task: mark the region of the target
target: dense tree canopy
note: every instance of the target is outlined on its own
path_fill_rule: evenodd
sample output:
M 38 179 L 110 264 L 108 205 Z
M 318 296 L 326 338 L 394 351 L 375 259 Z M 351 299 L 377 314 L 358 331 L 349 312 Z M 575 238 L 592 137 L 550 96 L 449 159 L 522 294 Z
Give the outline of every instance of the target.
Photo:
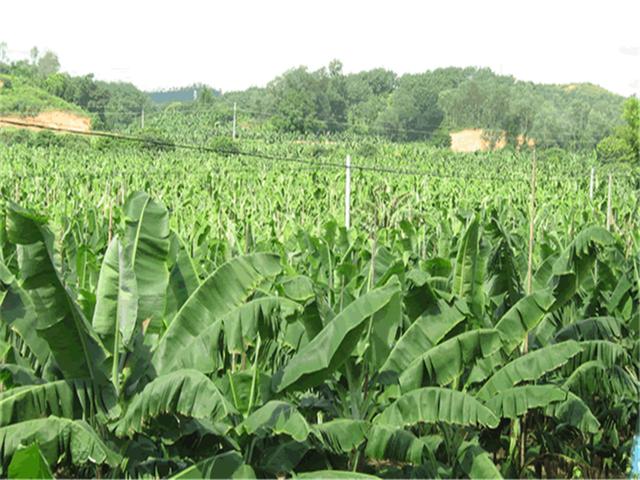
M 519 136 L 533 138 L 539 146 L 558 146 L 576 149 L 592 148 L 614 130 L 619 121 L 619 113 L 623 98 L 592 84 L 546 85 L 520 81 L 510 76 L 498 75 L 486 68 L 444 68 L 417 74 L 407 74 L 400 77 L 388 70 L 379 69 L 344 75 L 340 61 L 333 61 L 328 67 L 314 71 L 301 67 L 289 70 L 271 82 L 265 89 L 253 88 L 243 92 L 233 92 L 222 96 L 253 112 L 257 111 L 271 118 L 272 127 L 285 132 L 310 133 L 351 131 L 355 133 L 379 134 L 399 141 L 432 140 L 438 143 L 446 132 L 469 128 L 482 128 L 490 132 L 504 131 L 512 142 Z
M 622 117 L 625 123 L 617 127 L 614 134 L 605 138 L 599 143 L 597 148 L 599 157 L 606 161 L 616 161 L 640 163 L 640 102 L 637 98 L 631 97 L 625 103 L 623 109 Z

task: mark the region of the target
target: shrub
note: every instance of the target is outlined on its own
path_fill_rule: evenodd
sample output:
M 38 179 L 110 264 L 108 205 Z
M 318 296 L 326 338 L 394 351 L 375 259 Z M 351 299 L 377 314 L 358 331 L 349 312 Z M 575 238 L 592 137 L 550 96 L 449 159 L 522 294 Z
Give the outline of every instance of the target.
M 633 162 L 635 159 L 635 153 L 631 145 L 624 139 L 619 136 L 610 136 L 603 139 L 597 146 L 598 159 L 604 162 Z
M 207 148 L 214 149 L 223 155 L 227 156 L 239 153 L 240 150 L 236 141 L 226 136 L 216 136 L 211 139 L 207 144 Z

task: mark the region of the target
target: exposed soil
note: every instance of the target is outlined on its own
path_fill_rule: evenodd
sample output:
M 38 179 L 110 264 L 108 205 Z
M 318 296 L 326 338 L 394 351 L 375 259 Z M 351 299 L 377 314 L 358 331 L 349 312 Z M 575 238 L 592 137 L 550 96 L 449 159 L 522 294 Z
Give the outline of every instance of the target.
M 494 150 L 500 150 L 506 146 L 506 134 L 502 133 L 494 142 L 484 137 L 484 131 L 481 129 L 466 129 L 456 132 L 450 132 L 451 144 L 451 150 L 455 152 L 470 152 Z M 520 135 L 517 140 L 517 145 L 522 146 L 525 141 L 524 137 Z M 526 140 L 528 147 L 535 145 L 535 141 L 530 138 Z
M 46 127 L 61 128 L 85 132 L 90 131 L 91 127 L 91 119 L 75 113 L 57 110 L 53 110 L 39 113 L 37 116 L 24 117 L 13 115 L 0 117 L 0 127 L 7 126 L 5 127 L 26 128 L 36 131 L 40 129 L 37 125 L 41 125 Z M 8 123 L 2 121 L 7 120 L 25 123 L 34 126 L 25 127 L 21 127 Z

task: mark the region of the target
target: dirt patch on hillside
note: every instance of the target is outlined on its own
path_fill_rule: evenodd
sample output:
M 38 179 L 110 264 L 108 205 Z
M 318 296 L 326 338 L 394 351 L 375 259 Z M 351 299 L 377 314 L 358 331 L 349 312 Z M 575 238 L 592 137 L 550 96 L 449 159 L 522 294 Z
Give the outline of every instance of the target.
M 40 126 L 48 128 L 56 128 L 67 129 L 76 131 L 87 132 L 91 130 L 91 118 L 74 113 L 57 110 L 42 112 L 35 116 L 23 117 L 13 115 L 0 117 L 0 127 L 4 127 L 27 128 L 31 130 L 41 130 Z M 9 123 L 12 121 L 30 125 L 23 127 Z
M 456 132 L 450 132 L 451 144 L 451 150 L 455 152 L 473 152 L 480 151 L 499 150 L 507 146 L 506 135 L 505 131 L 492 137 L 485 135 L 484 129 L 466 129 Z M 525 143 L 525 138 L 521 134 L 517 140 L 517 146 L 520 147 Z M 526 142 L 529 147 L 535 146 L 535 140 L 528 138 Z

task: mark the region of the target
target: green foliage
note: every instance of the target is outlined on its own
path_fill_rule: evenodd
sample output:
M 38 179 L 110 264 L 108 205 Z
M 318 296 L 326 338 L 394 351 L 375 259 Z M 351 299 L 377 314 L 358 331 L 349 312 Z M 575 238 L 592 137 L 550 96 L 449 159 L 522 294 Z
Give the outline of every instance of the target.
M 640 102 L 636 97 L 631 97 L 624 102 L 623 109 L 622 118 L 625 124 L 617 128 L 614 134 L 603 139 L 597 146 L 598 158 L 605 162 L 640 163 Z
M 27 80 L 20 77 L 4 75 L 1 79 L 4 85 L 0 90 L 0 115 L 34 116 L 41 112 L 49 110 L 60 110 L 74 112 L 82 114 L 83 112 L 80 107 L 57 96 L 36 85 L 32 84 Z
M 270 117 L 270 123 L 277 131 L 294 133 L 345 132 L 376 135 L 399 141 L 428 141 L 439 146 L 449 146 L 449 131 L 470 128 L 481 128 L 497 134 L 505 133 L 508 144 L 517 145 L 522 139 L 531 138 L 541 147 L 560 147 L 577 150 L 593 147 L 618 125 L 617 113 L 622 103 L 622 98 L 592 84 L 564 85 L 539 85 L 496 74 L 489 69 L 467 68 L 446 68 L 398 77 L 392 72 L 379 69 L 344 75 L 340 61 L 333 61 L 328 67 L 312 72 L 303 67 L 290 70 L 272 81 L 266 89 L 254 89 L 223 95 L 223 99 L 238 103 L 242 109 Z
M 224 156 L 232 156 L 240 151 L 238 144 L 229 137 L 225 136 L 218 136 L 211 139 L 207 144 L 207 148 L 209 148 Z
M 81 149 L 85 150 L 90 148 L 91 142 L 89 138 L 73 135 L 56 133 L 46 130 L 42 130 L 34 131 L 25 129 L 8 127 L 0 129 L 0 142 L 8 146 L 17 145 L 21 144 L 31 148 L 40 148 L 44 149 L 57 148 Z
M 35 478 L 46 479 L 50 479 L 54 478 L 50 470 L 48 465 L 36 443 L 34 443 L 29 446 L 18 450 L 13 456 L 8 469 L 8 478 L 23 479 L 31 479 Z
M 300 170 L 256 158 L 249 171 L 238 157 L 206 152 L 167 151 L 160 155 L 141 149 L 30 148 L 22 144 L 2 146 L 0 234 L 0 476 L 21 462 L 22 449 L 36 444 L 54 475 L 69 477 L 243 477 L 376 475 L 387 478 L 537 476 L 571 477 L 574 463 L 589 477 L 624 475 L 637 417 L 637 320 L 638 310 L 636 178 L 616 178 L 615 224 L 605 231 L 601 187 L 590 200 L 588 175 L 594 156 L 563 153 L 562 161 L 541 161 L 533 259 L 532 293 L 524 296 L 528 254 L 528 183 L 467 181 L 462 195 L 457 175 L 482 176 L 504 169 L 519 180 L 529 178 L 527 153 L 499 152 L 459 158 L 424 144 L 395 145 L 378 140 L 368 142 L 372 157 L 356 160 L 383 167 L 410 168 L 418 160 L 443 176 L 435 180 L 373 172 L 354 174 L 353 225 L 347 230 L 341 225 L 344 172 L 325 169 Z M 281 157 L 310 147 L 275 137 L 249 145 L 259 152 Z M 322 159 L 336 163 L 363 144 L 328 143 Z M 551 179 L 574 174 L 565 184 Z

